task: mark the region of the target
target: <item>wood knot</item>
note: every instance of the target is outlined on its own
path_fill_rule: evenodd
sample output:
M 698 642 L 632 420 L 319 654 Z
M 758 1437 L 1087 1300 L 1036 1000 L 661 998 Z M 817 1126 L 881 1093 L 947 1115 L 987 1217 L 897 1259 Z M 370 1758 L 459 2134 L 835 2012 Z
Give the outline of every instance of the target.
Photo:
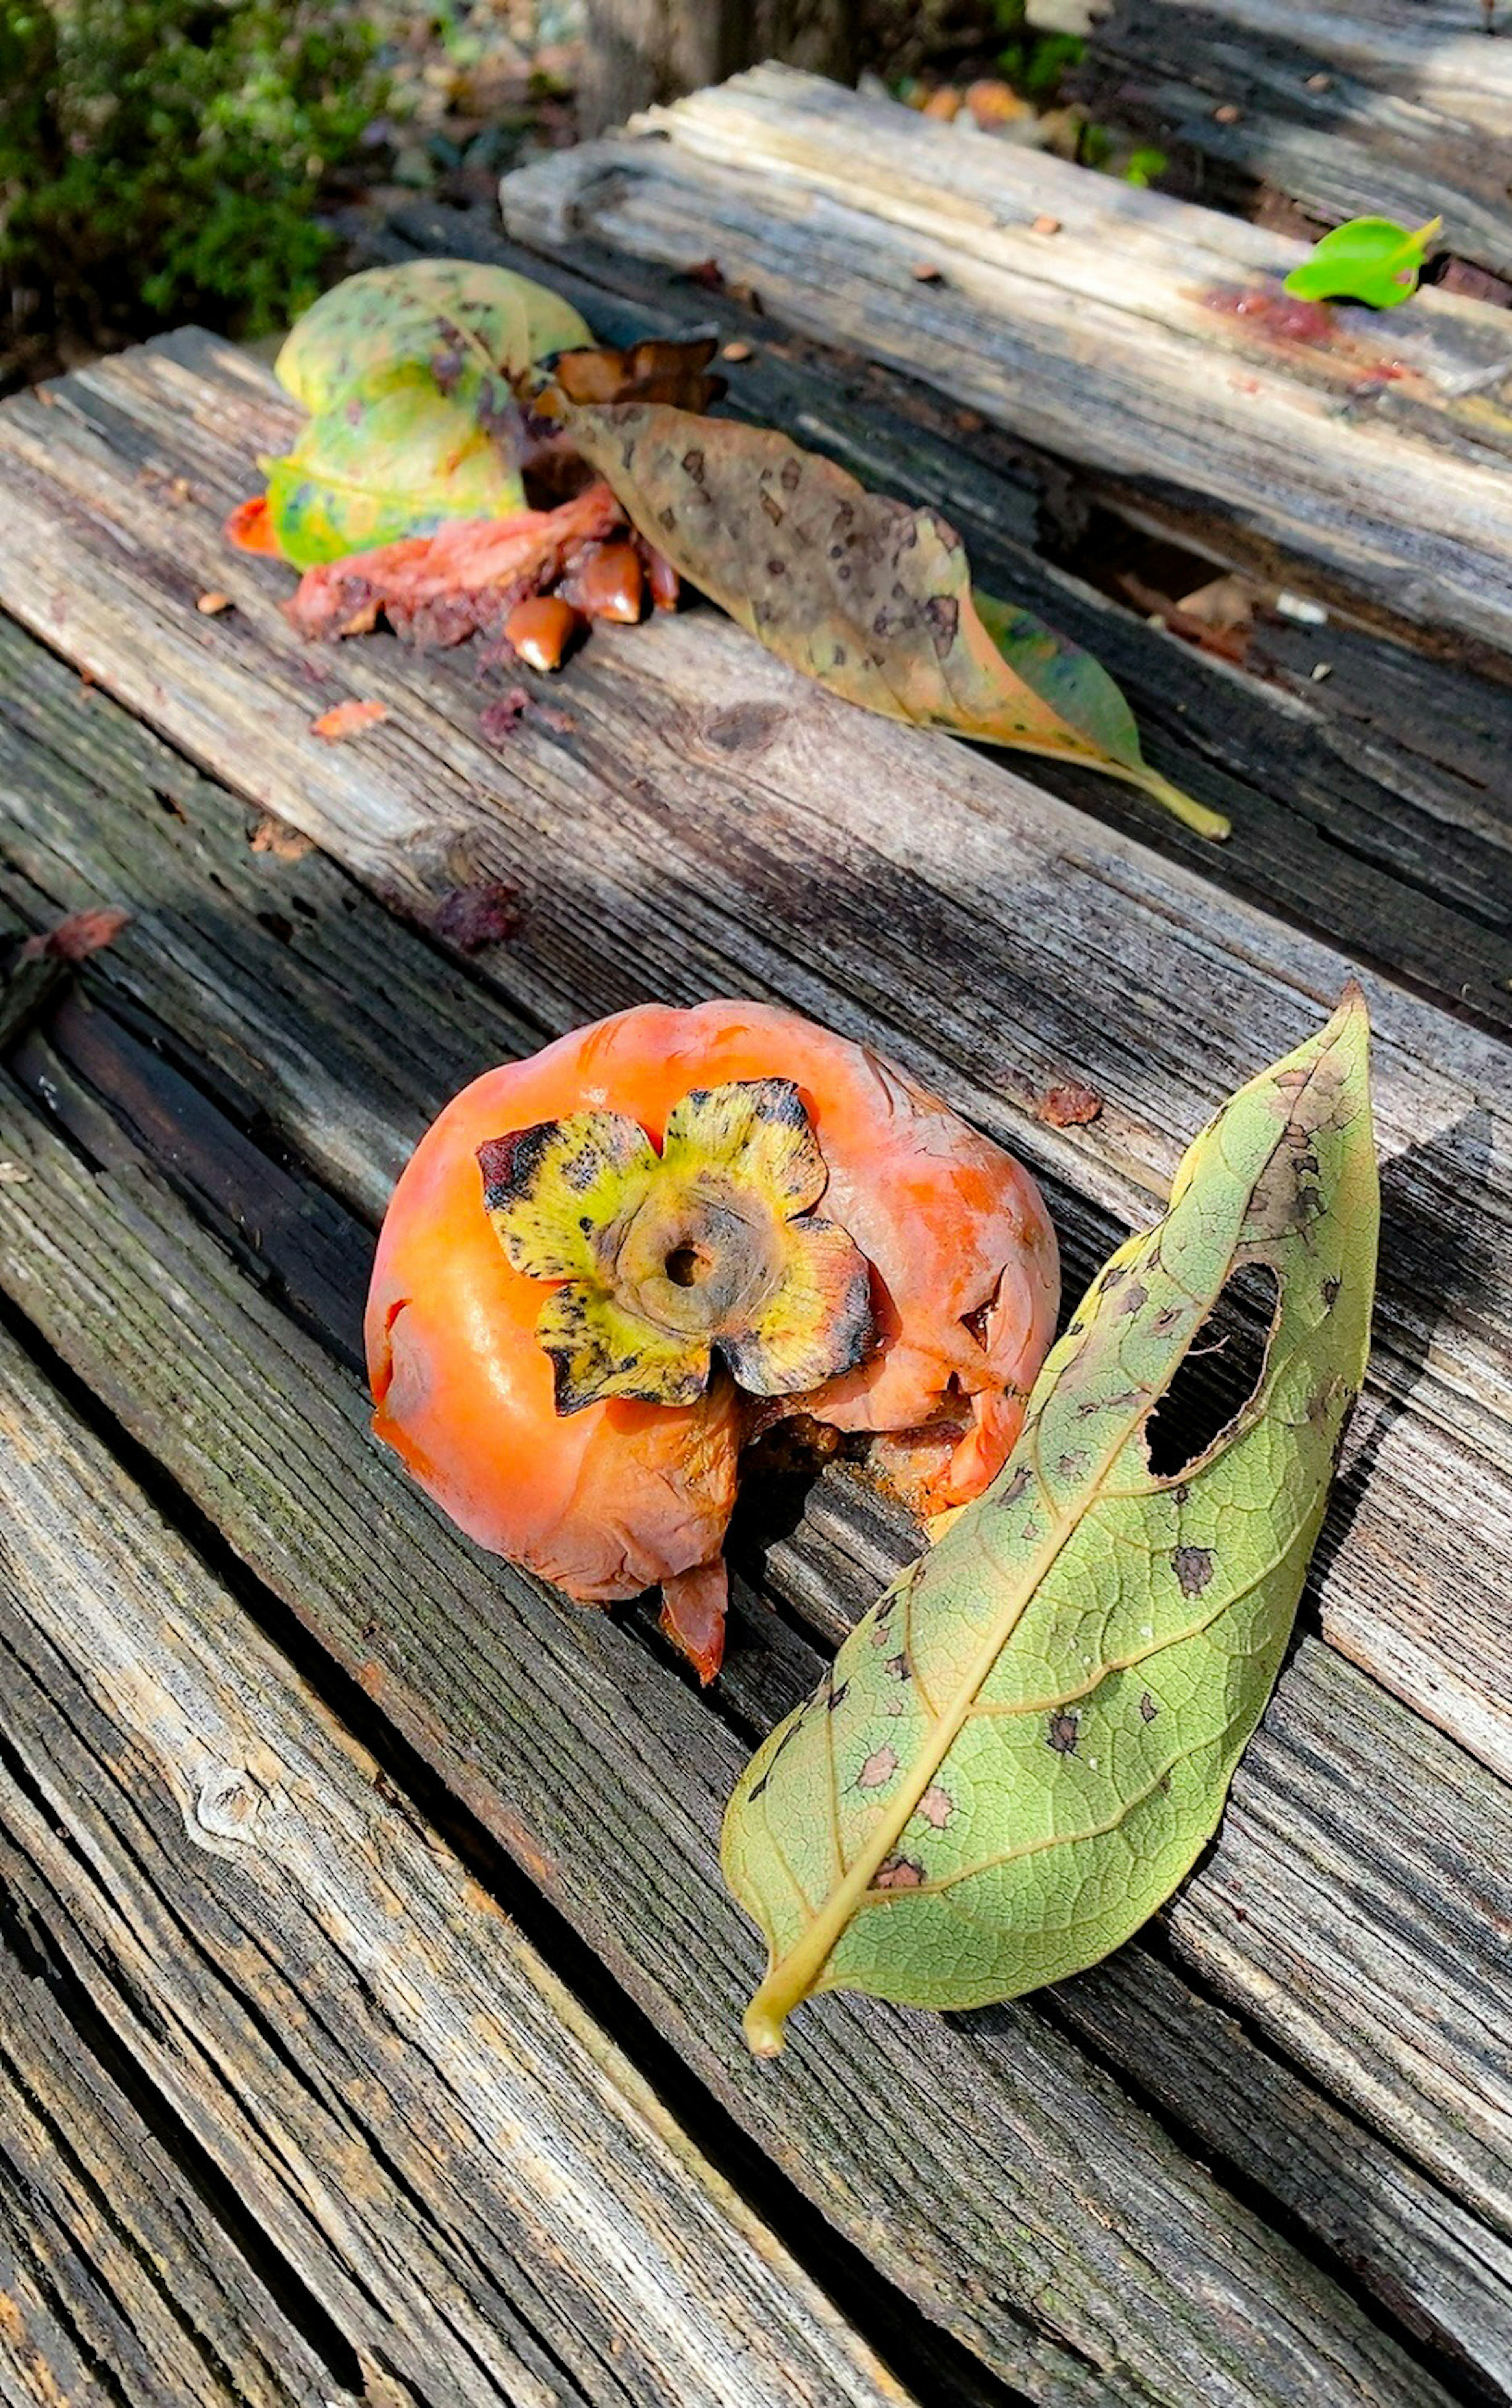
M 774 739 L 783 726 L 789 714 L 777 705 L 753 701 L 732 704 L 710 714 L 704 726 L 705 740 L 722 752 L 732 753 L 760 750 Z
M 244 1769 L 221 1765 L 202 1777 L 194 1794 L 191 1823 L 195 1831 L 216 1840 L 247 1842 L 265 1801 L 265 1793 Z

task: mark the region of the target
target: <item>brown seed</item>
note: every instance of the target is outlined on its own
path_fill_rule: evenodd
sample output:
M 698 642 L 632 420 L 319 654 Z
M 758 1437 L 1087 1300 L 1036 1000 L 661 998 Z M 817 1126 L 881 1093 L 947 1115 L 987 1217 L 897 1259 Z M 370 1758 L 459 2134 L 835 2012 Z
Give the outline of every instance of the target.
M 647 547 L 648 579 L 653 605 L 658 611 L 675 609 L 678 606 L 680 585 L 678 572 L 665 556 L 652 548 Z
M 577 565 L 563 585 L 566 598 L 591 619 L 606 619 L 621 624 L 638 622 L 644 604 L 644 576 L 639 557 L 631 542 L 606 542 Z
M 579 623 L 577 611 L 559 595 L 535 595 L 517 604 L 505 622 L 505 638 L 524 664 L 542 672 L 558 668 Z
M 217 615 L 231 607 L 231 597 L 221 591 L 208 591 L 198 595 L 195 607 L 198 612 L 207 616 Z
M 737 364 L 749 360 L 752 355 L 752 347 L 747 342 L 736 340 L 723 345 L 720 353 L 721 358 L 727 362 Z
M 1046 236 L 1052 236 L 1061 230 L 1062 222 L 1058 218 L 1048 214 L 1040 214 L 1032 222 L 1031 231 L 1037 235 Z

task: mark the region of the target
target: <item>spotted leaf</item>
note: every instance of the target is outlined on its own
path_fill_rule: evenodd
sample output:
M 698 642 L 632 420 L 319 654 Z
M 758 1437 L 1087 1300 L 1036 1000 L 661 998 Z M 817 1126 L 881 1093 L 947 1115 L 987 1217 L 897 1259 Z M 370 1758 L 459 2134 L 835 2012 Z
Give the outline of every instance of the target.
M 1225 838 L 1229 823 L 1163 781 L 1143 762 L 1134 720 L 1116 684 L 1093 659 L 1023 610 L 975 595 L 962 538 L 937 512 L 869 493 L 846 472 L 777 432 L 655 405 L 578 406 L 559 391 L 552 404 L 577 449 L 607 482 L 639 532 L 685 577 L 781 658 L 848 699 L 886 715 L 1014 749 L 1083 761 L 1146 791 L 1206 838 Z
M 892 1587 L 843 1646 L 821 1691 L 774 1732 L 743 1775 L 726 1816 L 722 1856 L 729 1885 L 767 1936 L 770 1967 L 746 2017 L 752 2049 L 775 2054 L 789 2013 L 810 1993 L 844 1988 L 946 2010 L 1007 1998 L 1086 1968 L 1129 1936 L 1181 1880 L 1218 1822 L 1235 1765 L 1262 1709 L 1284 1652 L 1343 1432 L 1367 1358 L 1378 1218 L 1364 1000 L 1352 987 L 1323 1031 L 1235 1095 L 1186 1154 L 1163 1220 L 1124 1245 L 1099 1276 L 1039 1375 L 1020 1443 L 994 1483 Z M 1251 1266 L 1264 1266 L 1275 1306 L 1258 1380 L 1226 1426 L 1176 1473 L 1153 1469 L 1147 1427 L 1223 1290 Z
M 558 296 L 509 271 L 463 261 L 421 260 L 354 275 L 321 297 L 292 330 L 276 364 L 279 380 L 311 416 L 290 453 L 268 461 L 267 525 L 281 555 L 301 568 L 434 531 L 449 521 L 501 517 L 523 509 L 524 417 L 513 386 L 532 362 L 591 339 L 583 320 Z

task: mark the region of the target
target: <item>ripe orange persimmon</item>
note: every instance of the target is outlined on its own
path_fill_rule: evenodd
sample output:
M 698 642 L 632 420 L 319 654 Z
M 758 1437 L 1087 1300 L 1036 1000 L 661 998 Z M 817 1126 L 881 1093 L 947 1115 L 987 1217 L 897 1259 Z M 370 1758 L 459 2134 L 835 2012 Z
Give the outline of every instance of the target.
M 487 1072 L 449 1105 L 421 1141 L 395 1189 L 379 1243 L 365 1323 L 376 1429 L 466 1533 L 586 1601 L 604 1602 L 662 1585 L 664 1626 L 707 1681 L 720 1662 L 725 1587 L 721 1552 L 742 1443 L 755 1424 L 800 1411 L 845 1431 L 934 1432 L 940 1464 L 922 1501 L 940 1509 L 979 1494 L 1009 1452 L 1053 1328 L 1059 1288 L 1055 1238 L 1034 1181 L 1007 1155 L 871 1051 L 762 1003 L 712 1002 L 689 1010 L 646 1005 L 565 1037 L 531 1058 Z

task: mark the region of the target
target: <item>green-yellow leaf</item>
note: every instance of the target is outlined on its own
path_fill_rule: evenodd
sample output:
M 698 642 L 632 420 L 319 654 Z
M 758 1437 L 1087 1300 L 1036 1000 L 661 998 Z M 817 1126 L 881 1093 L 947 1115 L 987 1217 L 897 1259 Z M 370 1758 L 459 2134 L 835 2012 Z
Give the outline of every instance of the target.
M 507 270 L 462 261 L 426 260 L 362 272 L 327 293 L 296 325 L 280 351 L 276 373 L 311 417 L 289 455 L 267 461 L 269 523 L 284 556 L 300 568 L 435 530 L 448 520 L 506 516 L 522 509 L 523 418 L 514 383 L 533 362 L 592 339 L 579 315 L 553 294 Z
M 1361 217 L 1333 229 L 1320 237 L 1310 255 L 1284 279 L 1285 291 L 1306 300 L 1348 299 L 1384 308 L 1399 306 L 1415 292 L 1429 246 L 1443 229 L 1441 217 L 1411 231 L 1384 217 Z
M 1186 1154 L 1163 1220 L 1119 1249 L 1042 1368 L 1019 1446 L 992 1485 L 889 1591 L 847 1641 L 821 1687 L 770 1736 L 742 1777 L 726 1815 L 722 1856 L 728 1884 L 767 1936 L 771 1965 L 746 2017 L 752 2049 L 775 2054 L 789 2013 L 813 1992 L 849 1988 L 909 2004 L 953 2010 L 1005 1999 L 1082 1970 L 1125 1940 L 1168 1896 L 1209 1838 L 1279 1666 L 1367 1351 L 1379 1218 L 1364 1000 L 1352 985 L 1324 1030 L 1238 1091 Z M 1270 1267 L 1277 1303 L 1256 1389 L 1203 1455 L 1171 1477 L 1151 1471 L 1146 1426 L 1228 1281 L 1248 1265 Z
M 850 475 L 779 433 L 654 404 L 578 406 L 558 395 L 557 408 L 576 447 L 609 485 L 635 526 L 685 577 L 777 655 L 847 699 L 889 716 L 1009 748 L 1080 761 L 1142 788 L 1205 838 L 1226 838 L 1229 822 L 1172 786 L 1144 763 L 1133 717 L 1117 686 L 1094 660 L 1027 612 L 974 593 L 963 539 L 937 512 L 869 493 Z

